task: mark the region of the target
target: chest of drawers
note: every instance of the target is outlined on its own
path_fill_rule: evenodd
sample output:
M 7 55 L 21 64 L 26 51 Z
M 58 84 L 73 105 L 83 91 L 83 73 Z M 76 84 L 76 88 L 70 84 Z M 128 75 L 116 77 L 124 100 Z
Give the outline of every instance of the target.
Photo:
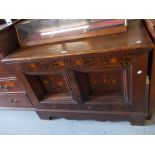
M 18 48 L 19 48 L 19 45 L 16 32 L 14 26 L 14 24 L 7 24 L 3 26 L 3 29 L 0 29 L 0 105 L 0 109 L 11 108 L 31 108 L 33 107 L 21 83 L 16 77 L 13 71 L 11 71 L 9 67 L 3 63 L 1 61 L 5 56 L 11 53 Z

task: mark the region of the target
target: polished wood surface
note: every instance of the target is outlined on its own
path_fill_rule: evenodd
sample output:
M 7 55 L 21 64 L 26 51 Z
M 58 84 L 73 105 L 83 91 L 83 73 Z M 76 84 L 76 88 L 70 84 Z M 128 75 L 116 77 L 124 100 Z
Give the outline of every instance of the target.
M 21 47 L 26 46 L 30 46 L 40 44 L 50 43 L 76 39 L 83 38 L 98 36 L 102 36 L 104 35 L 118 33 L 123 32 L 127 30 L 127 21 L 124 19 L 108 19 L 110 20 L 100 19 L 97 20 L 91 19 L 43 19 L 31 20 L 33 19 L 29 20 L 25 20 L 16 25 L 16 29 L 19 41 Z
M 2 61 L 8 62 L 10 61 L 15 63 L 20 62 L 37 60 L 37 59 L 41 60 L 43 58 L 44 60 L 47 59 L 69 56 L 72 56 L 84 54 L 94 54 L 99 53 L 116 52 L 114 53 L 121 52 L 119 51 L 125 52 L 125 50 L 128 50 L 140 48 L 152 48 L 153 46 L 152 42 L 147 31 L 144 26 L 142 21 L 138 20 L 133 20 L 128 22 L 128 31 L 122 33 L 104 36 L 97 37 L 93 37 L 89 38 L 63 42 L 52 44 L 39 45 L 30 47 L 25 47 L 18 49 L 15 53 L 11 54 Z

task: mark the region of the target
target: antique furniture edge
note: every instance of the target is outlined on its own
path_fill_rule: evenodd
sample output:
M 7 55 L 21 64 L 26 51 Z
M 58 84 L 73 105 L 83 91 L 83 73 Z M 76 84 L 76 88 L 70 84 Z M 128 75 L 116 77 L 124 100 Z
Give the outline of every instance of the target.
M 143 21 L 146 28 L 150 37 L 154 43 L 154 48 L 152 52 L 151 53 L 150 58 L 149 60 L 151 61 L 150 65 L 151 63 L 150 67 L 151 69 L 149 70 L 150 74 L 149 72 L 150 76 L 150 80 L 149 95 L 149 104 L 148 106 L 149 114 L 148 118 L 151 119 L 152 117 L 153 110 L 155 110 L 155 25 L 154 21 L 148 20 L 149 19 L 144 19 Z

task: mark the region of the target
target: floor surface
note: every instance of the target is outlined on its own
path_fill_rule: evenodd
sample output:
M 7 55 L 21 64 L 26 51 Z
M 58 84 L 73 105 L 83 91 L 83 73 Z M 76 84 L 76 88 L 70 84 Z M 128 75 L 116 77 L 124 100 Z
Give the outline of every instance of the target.
M 4 110 L 0 110 L 0 135 L 53 135 L 132 135 L 146 135 L 155 134 L 155 113 L 151 121 L 146 121 L 146 125 L 144 126 L 133 126 L 128 122 L 127 121 L 121 122 L 103 122 L 88 120 L 81 120 L 83 121 L 73 120 L 60 119 L 52 120 L 41 120 L 36 113 L 32 111 Z

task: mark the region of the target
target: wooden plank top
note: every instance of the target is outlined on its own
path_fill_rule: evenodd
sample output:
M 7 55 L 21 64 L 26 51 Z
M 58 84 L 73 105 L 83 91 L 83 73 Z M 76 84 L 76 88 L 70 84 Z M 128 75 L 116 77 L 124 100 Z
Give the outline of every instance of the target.
M 101 53 L 115 51 L 120 51 L 125 52 L 125 50 L 135 49 L 140 48 L 149 48 L 149 49 L 153 48 L 153 44 L 146 29 L 145 28 L 142 21 L 140 20 L 132 20 L 128 21 L 128 28 L 127 32 L 117 33 L 119 34 L 113 34 L 105 36 L 94 37 L 88 38 L 69 41 L 62 42 L 49 44 L 39 45 L 28 47 L 24 47 L 19 49 L 15 52 L 14 53 L 9 55 L 1 61 L 8 63 L 13 63 L 11 62 L 18 63 L 27 61 L 31 61 L 41 59 L 48 59 L 60 57 L 61 57 L 84 54 Z

